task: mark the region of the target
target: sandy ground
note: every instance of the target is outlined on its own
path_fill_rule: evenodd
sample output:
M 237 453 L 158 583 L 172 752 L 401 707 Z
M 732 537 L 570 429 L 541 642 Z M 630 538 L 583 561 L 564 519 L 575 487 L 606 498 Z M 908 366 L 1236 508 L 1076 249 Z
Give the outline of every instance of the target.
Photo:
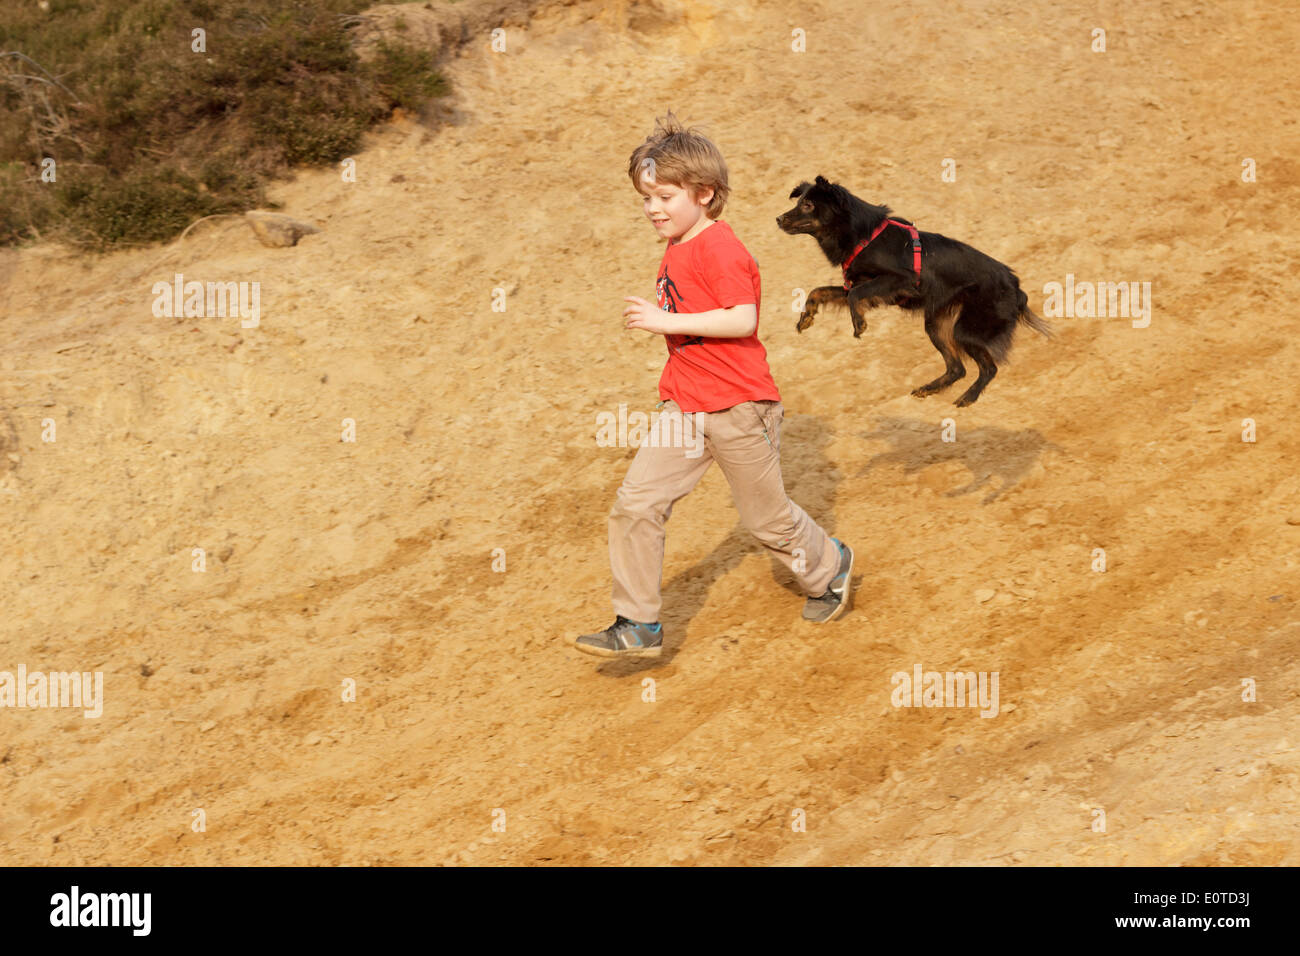
M 1295 28 L 1288 3 L 1003 3 L 664 2 L 550 5 L 508 29 L 504 54 L 476 32 L 447 65 L 456 91 L 444 127 L 402 116 L 368 139 L 353 183 L 315 169 L 274 190 L 285 211 L 322 227 L 292 249 L 263 249 L 241 221 L 204 223 L 179 245 L 90 258 L 45 245 L 1 256 L 0 433 L 0 669 L 103 671 L 105 704 L 99 720 L 66 709 L 0 710 L 0 861 L 27 864 L 1300 864 L 1300 438 L 1295 430 L 1298 164 Z M 632 451 L 596 445 L 599 413 L 653 408 L 662 342 L 621 327 L 623 295 L 651 296 L 661 249 L 623 172 L 628 155 L 667 107 L 712 133 L 731 164 L 733 199 L 724 216 L 759 261 L 764 283 L 763 339 L 787 408 L 783 466 L 792 497 L 858 553 L 854 610 L 827 628 L 803 624 L 794 583 L 740 527 L 717 469 L 673 512 L 664 578 L 668 652 L 657 664 L 601 664 L 566 643 L 611 621 L 605 518 Z M 1039 308 L 1046 282 L 1150 281 L 1153 319 L 1060 317 L 1055 341 L 1021 333 L 1012 362 L 973 408 L 907 394 L 942 368 L 915 318 L 881 309 L 860 341 L 835 313 L 796 336 L 793 292 L 837 279 L 811 240 L 776 230 L 791 187 L 818 174 L 1013 265 Z M 891 707 L 891 674 L 916 667 L 1000 673 L 1000 710 Z M 154 317 L 152 285 L 180 272 L 188 279 L 261 283 L 261 320 Z M 1107 52 L 1090 50 L 1095 26 L 1107 30 Z M 1242 182 L 1242 159 L 1256 160 L 1258 182 Z

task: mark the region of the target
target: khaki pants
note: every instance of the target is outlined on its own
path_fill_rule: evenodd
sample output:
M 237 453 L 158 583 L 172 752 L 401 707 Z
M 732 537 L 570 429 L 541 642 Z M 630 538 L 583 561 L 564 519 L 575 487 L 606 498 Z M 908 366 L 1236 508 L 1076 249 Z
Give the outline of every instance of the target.
M 688 494 L 716 459 L 727 479 L 743 525 L 791 571 L 808 597 L 824 594 L 839 565 L 839 553 L 828 535 L 786 494 L 780 470 L 779 435 L 784 407 L 777 401 L 746 402 L 721 411 L 683 414 L 675 402 L 668 400 L 650 438 L 638 449 L 609 514 L 609 545 L 615 613 L 634 621 L 649 623 L 659 621 L 666 522 L 676 501 Z

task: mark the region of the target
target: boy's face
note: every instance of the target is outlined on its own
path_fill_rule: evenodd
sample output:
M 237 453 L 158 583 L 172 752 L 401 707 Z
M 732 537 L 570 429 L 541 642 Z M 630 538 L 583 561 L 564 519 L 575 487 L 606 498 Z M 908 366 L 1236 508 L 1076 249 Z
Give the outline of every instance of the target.
M 645 214 L 653 223 L 659 236 L 672 242 L 691 239 L 709 224 L 704 211 L 713 194 L 713 189 L 706 189 L 697 196 L 693 195 L 689 189 L 669 183 L 663 183 L 652 180 L 648 169 L 642 177 L 640 190 L 642 194 Z

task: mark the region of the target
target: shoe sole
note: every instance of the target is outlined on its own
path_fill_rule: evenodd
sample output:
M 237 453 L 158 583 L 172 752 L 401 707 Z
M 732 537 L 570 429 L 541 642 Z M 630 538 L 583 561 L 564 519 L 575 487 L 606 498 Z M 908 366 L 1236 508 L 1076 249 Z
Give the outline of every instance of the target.
M 612 650 L 575 641 L 572 646 L 576 649 L 589 655 L 607 658 L 659 658 L 662 653 L 662 645 L 639 648 L 631 648 L 619 650 Z
M 836 619 L 843 614 L 847 608 L 851 594 L 852 586 L 852 572 L 854 557 L 852 549 L 845 546 L 849 556 L 849 565 L 844 574 L 845 578 L 845 587 L 843 598 L 829 616 L 822 621 L 813 623 L 827 623 Z

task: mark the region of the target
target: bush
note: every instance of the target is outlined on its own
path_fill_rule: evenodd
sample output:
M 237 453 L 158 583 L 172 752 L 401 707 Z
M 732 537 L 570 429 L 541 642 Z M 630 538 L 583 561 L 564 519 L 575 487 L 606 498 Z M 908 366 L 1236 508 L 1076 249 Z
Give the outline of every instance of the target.
M 47 14 L 34 5 L 3 4 L 0 14 L 0 52 L 22 53 L 37 65 L 17 57 L 0 57 L 0 243 L 8 244 L 52 232 L 71 242 L 94 246 L 167 240 L 201 216 L 264 204 L 266 182 L 296 164 L 330 164 L 356 150 L 364 130 L 399 106 L 413 110 L 448 91 L 430 52 L 399 42 L 380 42 L 375 58 L 362 64 L 349 41 L 345 17 L 369 5 L 364 0 L 53 0 Z M 49 155 L 58 161 L 58 185 L 39 182 L 40 160 Z M 206 52 L 191 51 L 191 30 L 206 30 Z
M 393 45 L 381 40 L 375 59 L 367 67 L 378 91 L 395 107 L 415 109 L 421 104 L 448 92 L 444 78 L 434 69 L 432 53 L 407 45 Z
M 165 240 L 182 230 L 196 218 L 229 210 L 222 200 L 201 189 L 197 181 L 172 168 L 157 166 L 133 169 L 121 177 L 78 177 L 59 189 L 58 198 L 64 218 L 69 224 L 71 238 L 84 244 L 102 247 L 125 241 L 134 243 Z

